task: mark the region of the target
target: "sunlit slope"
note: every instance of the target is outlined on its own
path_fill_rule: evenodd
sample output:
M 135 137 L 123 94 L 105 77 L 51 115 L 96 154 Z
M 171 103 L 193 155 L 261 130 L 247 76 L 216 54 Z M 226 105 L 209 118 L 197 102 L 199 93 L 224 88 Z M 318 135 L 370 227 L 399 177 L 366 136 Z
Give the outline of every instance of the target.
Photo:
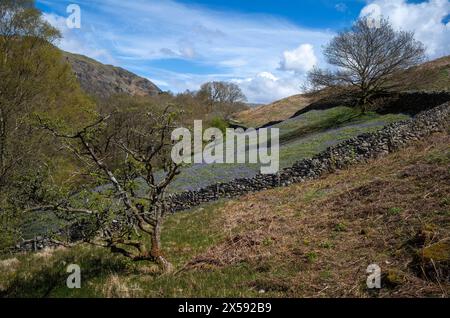
M 388 86 L 393 85 L 395 91 L 450 91 L 450 56 L 446 56 L 432 61 L 430 61 L 396 74 L 392 79 Z M 327 96 L 333 92 L 319 92 L 321 93 L 295 95 L 275 102 L 268 105 L 261 106 L 238 113 L 234 115 L 234 120 L 241 125 L 248 127 L 259 127 L 270 123 L 282 121 L 292 117 L 296 113 Z
M 268 105 L 265 105 L 254 108 L 235 114 L 233 118 L 236 122 L 248 127 L 253 127 L 257 128 L 270 122 L 276 122 L 285 120 L 289 118 L 301 109 L 309 105 L 317 99 L 313 96 L 299 94 L 280 100 Z
M 161 275 L 157 266 L 148 262 L 131 262 L 104 249 L 86 245 L 75 248 L 6 257 L 0 260 L 0 297 L 260 297 L 444 297 L 450 293 L 448 252 L 450 247 L 449 198 L 449 135 L 444 133 L 431 136 L 424 140 L 383 158 L 363 163 L 312 181 L 248 195 L 236 199 L 208 204 L 185 213 L 178 213 L 168 217 L 163 230 L 164 253 L 176 268 L 175 274 Z M 70 290 L 66 286 L 66 264 L 80 264 L 83 271 L 83 288 Z M 382 271 L 382 289 L 376 292 L 367 289 L 367 266 L 378 263 Z
M 311 157 L 331 146 L 366 132 L 375 131 L 390 123 L 408 118 L 406 115 L 398 114 L 381 115 L 374 113 L 362 114 L 352 108 L 344 107 L 338 107 L 321 111 L 311 111 L 271 127 L 280 129 L 280 168 L 287 167 L 302 159 Z M 175 192 L 186 190 L 193 190 L 219 182 L 226 182 L 238 178 L 254 177 L 260 170 L 260 164 L 197 164 L 183 168 L 181 173 L 170 187 L 170 191 Z

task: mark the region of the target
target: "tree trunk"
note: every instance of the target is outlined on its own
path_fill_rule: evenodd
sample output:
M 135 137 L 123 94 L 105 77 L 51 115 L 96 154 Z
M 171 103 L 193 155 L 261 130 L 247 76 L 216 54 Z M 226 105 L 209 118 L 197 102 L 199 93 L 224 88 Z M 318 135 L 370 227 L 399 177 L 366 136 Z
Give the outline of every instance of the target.
M 357 107 L 361 109 L 362 114 L 365 114 L 367 110 L 367 106 L 368 100 L 369 95 L 366 93 L 364 91 L 359 99 Z
M 163 256 L 161 248 L 161 220 L 157 220 L 151 239 L 151 252 L 150 252 L 152 257 L 159 266 L 160 266 L 164 273 L 169 273 L 173 272 L 174 268 L 172 264 Z

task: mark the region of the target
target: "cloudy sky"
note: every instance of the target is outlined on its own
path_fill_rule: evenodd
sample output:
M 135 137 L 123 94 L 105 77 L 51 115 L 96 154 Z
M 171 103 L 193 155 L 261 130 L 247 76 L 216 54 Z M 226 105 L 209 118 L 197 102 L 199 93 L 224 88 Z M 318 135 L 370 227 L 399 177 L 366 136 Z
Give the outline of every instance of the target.
M 355 19 L 366 14 L 381 15 L 390 18 L 395 28 L 416 31 L 416 37 L 426 45 L 429 59 L 450 54 L 450 0 L 409 1 L 405 0 L 301 0 L 135 0 L 131 1 L 117 0 L 37 0 L 37 5 L 45 14 L 46 19 L 62 31 L 63 38 L 58 45 L 64 50 L 89 56 L 102 62 L 123 67 L 151 80 L 161 88 L 175 92 L 198 89 L 202 83 L 212 80 L 232 81 L 240 85 L 250 102 L 265 103 L 299 93 L 306 74 L 314 65 L 325 66 L 321 52 L 323 47 L 337 31 L 350 26 Z M 66 21 L 70 14 L 67 9 L 70 4 L 78 4 L 81 10 L 81 28 L 68 28 Z

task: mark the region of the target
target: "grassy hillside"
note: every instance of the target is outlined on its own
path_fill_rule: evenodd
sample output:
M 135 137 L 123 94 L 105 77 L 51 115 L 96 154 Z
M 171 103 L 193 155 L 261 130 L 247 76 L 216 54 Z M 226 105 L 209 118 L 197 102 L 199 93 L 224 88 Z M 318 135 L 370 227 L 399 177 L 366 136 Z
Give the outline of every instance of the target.
M 264 105 L 252 108 L 248 110 L 235 114 L 233 118 L 237 123 L 241 123 L 247 127 L 259 127 L 270 122 L 282 121 L 288 119 L 298 111 L 312 103 L 316 99 L 313 97 L 299 94 L 280 100 L 268 105 Z
M 364 133 L 378 130 L 390 123 L 408 118 L 406 115 L 396 114 L 381 115 L 374 113 L 369 113 L 362 115 L 357 111 L 347 107 L 338 107 L 321 111 L 311 111 L 292 119 L 283 122 L 272 127 L 280 129 L 280 167 L 285 168 L 302 159 L 308 158 L 342 141 Z M 260 170 L 260 164 L 216 164 L 210 165 L 202 164 L 185 167 L 170 187 L 171 192 L 177 192 L 185 190 L 193 190 L 219 182 L 231 181 L 237 178 L 254 177 Z
M 399 85 L 402 90 L 412 90 L 435 91 L 450 91 L 450 55 L 436 60 L 431 61 L 405 71 L 395 76 L 395 83 Z
M 370 132 L 378 130 L 390 123 L 408 118 L 408 115 L 394 114 L 381 115 L 374 113 L 362 114 L 351 108 L 343 106 L 325 110 L 317 110 L 311 111 L 273 126 L 280 129 L 280 167 L 285 168 L 300 160 L 311 157 L 338 143 L 366 132 Z M 196 164 L 181 168 L 181 172 L 170 185 L 168 190 L 173 193 L 189 190 L 196 190 L 220 182 L 227 182 L 238 178 L 253 177 L 260 172 L 260 164 Z M 22 228 L 25 239 L 31 239 L 37 236 L 42 236 L 61 227 L 61 223 L 55 219 L 52 213 L 39 213 L 28 220 Z
M 395 84 L 396 90 L 403 91 L 450 91 L 450 56 L 446 56 L 423 64 L 400 73 L 395 76 L 392 84 Z M 318 101 L 326 95 L 325 93 L 315 94 L 301 94 L 292 96 L 273 103 L 241 112 L 234 115 L 234 120 L 248 127 L 259 127 L 268 123 L 282 121 L 292 117 L 296 113 L 313 103 Z
M 0 296 L 79 297 L 193 297 L 204 296 L 225 297 L 412 297 L 447 296 L 450 291 L 450 240 L 450 155 L 448 147 L 450 137 L 448 133 L 435 135 L 408 148 L 383 158 L 306 183 L 249 195 L 236 200 L 211 204 L 192 211 L 171 216 L 165 224 L 163 233 L 165 252 L 179 270 L 174 274 L 160 276 L 157 268 L 148 263 L 132 263 L 103 250 L 87 246 L 18 256 L 0 261 Z M 68 290 L 65 286 L 65 266 L 71 263 L 81 264 L 83 282 L 81 290 Z M 377 292 L 366 289 L 366 266 L 376 263 L 382 268 L 383 288 Z

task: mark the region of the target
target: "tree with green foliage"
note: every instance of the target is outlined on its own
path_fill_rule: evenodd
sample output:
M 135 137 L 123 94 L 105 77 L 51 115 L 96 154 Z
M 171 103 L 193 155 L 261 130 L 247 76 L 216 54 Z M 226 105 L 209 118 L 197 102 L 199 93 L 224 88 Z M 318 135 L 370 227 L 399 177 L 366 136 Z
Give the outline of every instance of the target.
M 23 206 L 29 197 L 26 193 L 45 173 L 55 182 L 63 182 L 72 175 L 70 169 L 65 170 L 55 165 L 58 162 L 70 167 L 75 163 L 61 155 L 61 151 L 53 147 L 52 137 L 40 130 L 35 124 L 36 114 L 40 113 L 57 121 L 76 127 L 77 123 L 81 123 L 94 115 L 95 105 L 82 92 L 69 65 L 64 61 L 60 51 L 52 45 L 60 36 L 59 31 L 48 24 L 42 17 L 41 12 L 34 7 L 34 2 L 29 0 L 0 0 L 0 179 L 0 227 L 2 231 L 1 237 L 17 237 L 20 215 Z
M 229 128 L 229 126 L 228 122 L 223 119 L 219 117 L 216 117 L 211 120 L 211 127 L 217 128 L 223 132 L 221 133 L 226 133 L 227 128 Z
M 0 5 L 0 118 L 1 125 L 0 148 L 0 223 L 1 237 L 9 239 L 3 246 L 15 241 L 19 232 L 22 217 L 52 213 L 67 226 L 64 232 L 56 231 L 52 237 L 55 241 L 68 246 L 80 243 L 89 243 L 104 247 L 135 260 L 148 260 L 158 263 L 164 271 L 170 271 L 172 266 L 162 253 L 161 231 L 164 218 L 168 211 L 165 198 L 168 186 L 179 172 L 179 168 L 170 158 L 172 148 L 171 131 L 179 126 L 178 108 L 174 110 L 170 102 L 174 100 L 173 96 L 159 96 L 152 99 L 117 96 L 108 102 L 96 105 L 81 90 L 70 67 L 64 60 L 60 51 L 52 45 L 60 37 L 59 32 L 42 19 L 41 12 L 35 8 L 32 0 L 8 1 L 1 0 Z
M 41 112 L 72 124 L 87 117 L 88 109 L 93 110 L 94 106 L 84 95 L 81 91 L 69 65 L 64 62 L 59 50 L 51 44 L 59 38 L 59 32 L 42 19 L 41 13 L 33 5 L 33 1 L 22 0 L 18 1 L 2 0 L 0 4 L 0 75 L 1 79 L 0 84 L 0 187 L 9 182 L 8 178 L 14 174 L 14 169 L 21 166 L 27 159 L 36 158 L 36 146 L 42 147 L 35 138 L 42 137 L 32 124 L 33 113 Z

